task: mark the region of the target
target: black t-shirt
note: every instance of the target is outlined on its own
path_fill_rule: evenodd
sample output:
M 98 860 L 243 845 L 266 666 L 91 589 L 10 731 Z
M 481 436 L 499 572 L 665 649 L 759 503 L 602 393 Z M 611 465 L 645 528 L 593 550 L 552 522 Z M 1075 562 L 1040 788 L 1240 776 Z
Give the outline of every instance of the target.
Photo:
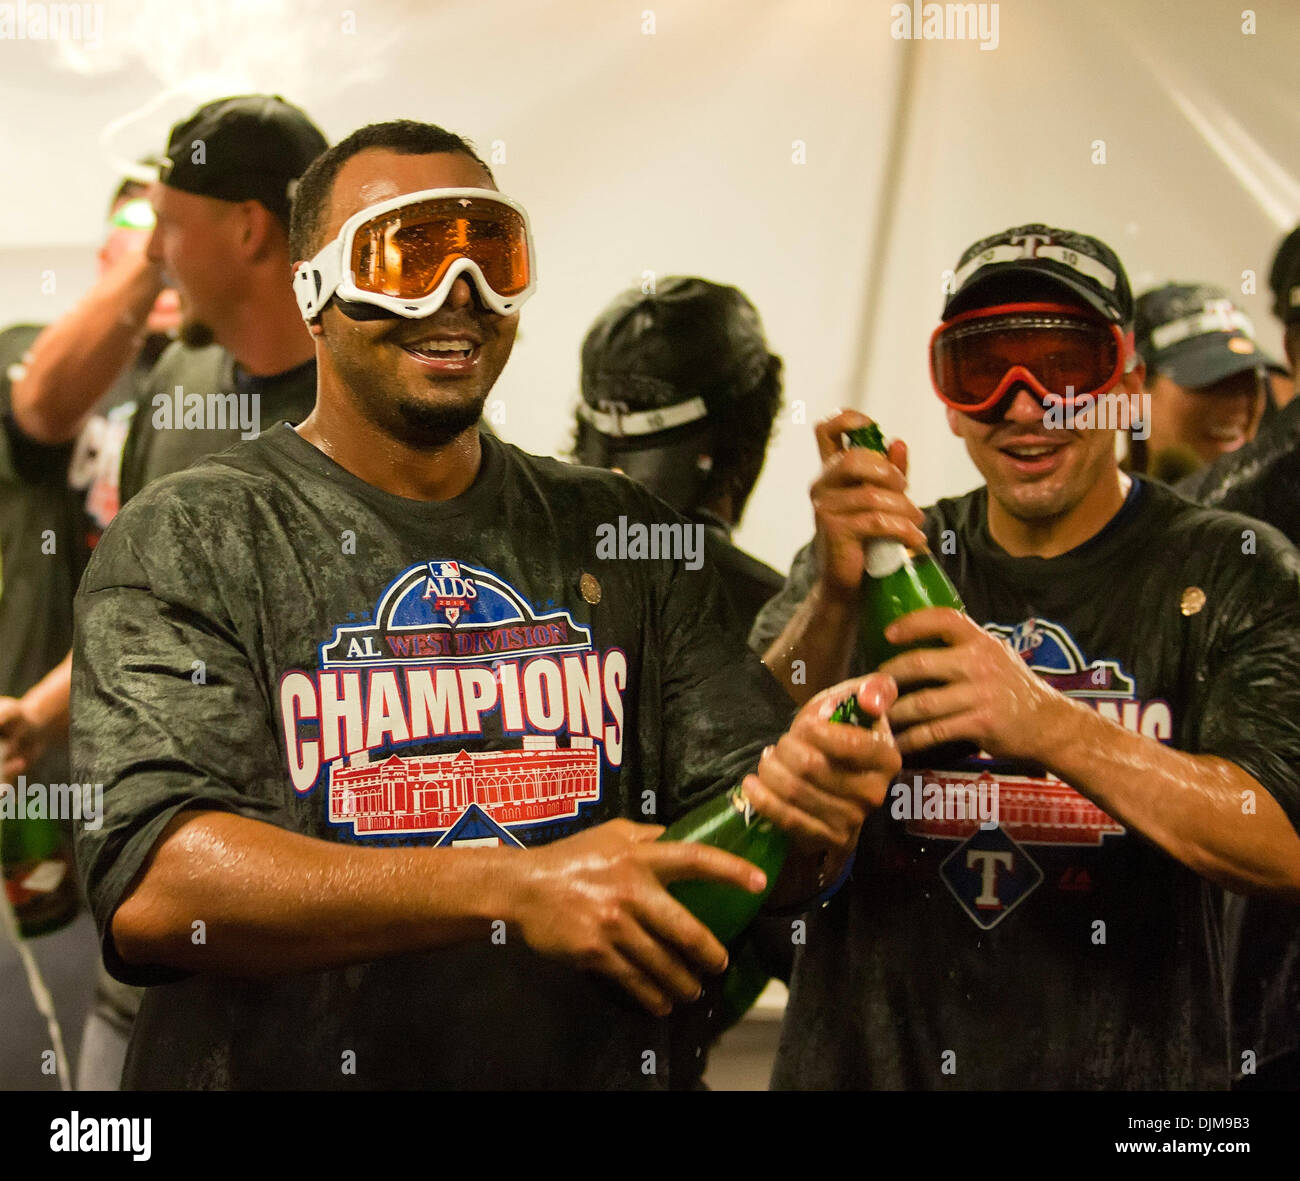
M 152 480 L 183 469 L 206 455 L 217 453 L 283 421 L 297 424 L 304 420 L 315 406 L 316 371 L 314 358 L 280 374 L 259 378 L 242 372 L 229 352 L 217 345 L 194 350 L 176 342 L 162 354 L 142 389 L 139 408 L 132 420 L 122 457 L 121 498 L 123 504 Z
M 798 950 L 773 1086 L 968 1089 L 1221 1089 L 1229 1080 L 1222 916 L 1223 893 L 1040 768 L 975 759 L 935 768 L 922 752 L 864 827 L 853 877 L 809 923 L 806 945 Z M 1191 753 L 1215 754 L 1242 766 L 1300 822 L 1300 557 L 1278 532 L 1245 517 L 1198 508 L 1160 484 L 1138 480 L 1124 507 L 1096 537 L 1059 558 L 1011 557 L 988 534 L 986 489 L 937 504 L 926 512 L 926 536 L 974 619 L 1009 643 L 1053 686 L 1123 726 Z M 762 649 L 776 637 L 816 578 L 811 546 L 798 555 L 786 591 L 761 614 L 750 643 Z M 949 784 L 997 783 L 998 823 L 987 827 L 937 803 Z M 992 793 L 978 789 L 963 804 L 990 818 Z
M 675 560 L 602 559 L 600 529 L 620 521 L 686 524 L 627 478 L 534 457 L 484 435 L 482 467 L 471 489 L 447 503 L 419 502 L 381 492 L 342 469 L 285 425 L 150 486 L 125 506 L 97 549 L 79 592 L 73 686 L 73 763 L 105 786 L 103 828 L 78 832 L 78 857 L 111 970 L 127 981 L 150 984 L 129 1053 L 124 1083 L 139 1088 L 688 1087 L 698 1083 L 704 1052 L 681 1032 L 709 1021 L 699 1003 L 658 1022 L 604 979 L 531 953 L 517 934 L 318 973 L 238 981 L 125 966 L 111 944 L 110 917 L 169 819 L 183 808 L 225 809 L 323 840 L 361 844 L 545 843 L 615 817 L 665 822 L 741 778 L 790 720 L 789 700 L 724 618 L 716 574 Z M 356 1052 L 356 1075 L 341 1072 L 341 1054 Z
M 1243 899 L 1234 895 L 1227 902 L 1234 1036 L 1233 1063 L 1240 1072 L 1243 1052 L 1252 1051 L 1261 1076 L 1271 1061 L 1300 1049 L 1300 906 L 1266 898 Z M 1179 482 L 1177 490 L 1205 505 L 1242 512 L 1265 521 L 1283 531 L 1293 543 L 1300 544 L 1300 398 L 1296 398 L 1264 423 L 1257 439 Z
M 785 580 L 782 574 L 734 544 L 727 529 L 712 516 L 700 514 L 693 519 L 704 527 L 703 537 L 706 556 L 718 571 L 729 606 L 735 613 L 739 625 L 748 633 L 762 607 L 782 589 Z

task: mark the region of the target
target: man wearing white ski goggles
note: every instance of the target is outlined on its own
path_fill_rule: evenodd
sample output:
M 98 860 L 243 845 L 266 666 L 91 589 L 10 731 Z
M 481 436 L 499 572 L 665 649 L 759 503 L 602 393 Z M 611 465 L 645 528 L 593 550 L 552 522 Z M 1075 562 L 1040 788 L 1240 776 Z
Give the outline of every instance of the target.
M 456 279 L 464 273 L 475 285 L 485 306 L 500 316 L 515 314 L 535 289 L 535 258 L 529 221 L 523 206 L 490 189 L 448 188 L 416 191 L 361 209 L 343 224 L 337 236 L 310 261 L 297 265 L 293 287 L 304 321 L 313 321 L 332 297 L 353 320 L 395 315 L 413 320 L 431 316 L 442 306 Z

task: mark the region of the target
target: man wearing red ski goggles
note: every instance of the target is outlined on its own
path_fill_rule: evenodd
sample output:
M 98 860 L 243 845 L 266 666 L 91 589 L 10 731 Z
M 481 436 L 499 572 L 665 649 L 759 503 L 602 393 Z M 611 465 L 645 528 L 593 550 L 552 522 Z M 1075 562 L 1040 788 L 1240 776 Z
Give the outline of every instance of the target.
M 991 491 L 990 516 L 1011 528 L 1013 522 L 1051 521 L 1065 514 L 1072 520 L 1058 541 L 1064 545 L 1080 543 L 1116 510 L 1129 489 L 1126 476 L 1117 484 L 1101 477 L 1115 455 L 1115 429 L 1141 431 L 1147 426 L 1139 413 L 1144 368 L 1133 347 L 1134 301 L 1121 263 L 1107 245 L 1090 236 L 1031 224 L 997 235 L 969 247 L 956 267 L 941 324 L 931 339 L 930 366 L 933 388 L 948 408 L 949 427 L 962 441 Z M 1033 533 L 1036 527 L 1024 523 L 1016 528 Z
M 1046 406 L 1055 401 L 1072 406 L 1083 405 L 1114 388 L 1133 356 L 1132 341 L 1121 332 L 1119 326 L 1072 304 L 1057 302 L 1021 302 L 968 310 L 937 326 L 930 343 L 930 378 L 939 397 L 951 408 L 985 420 L 1001 419 L 1008 397 L 1023 387 Z

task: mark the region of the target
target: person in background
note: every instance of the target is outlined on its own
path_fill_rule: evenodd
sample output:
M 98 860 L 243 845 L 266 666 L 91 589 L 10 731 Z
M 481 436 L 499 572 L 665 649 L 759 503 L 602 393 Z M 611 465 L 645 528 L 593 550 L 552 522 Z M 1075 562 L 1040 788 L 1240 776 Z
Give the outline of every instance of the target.
M 117 448 L 101 465 L 111 469 L 116 491 L 102 502 L 114 512 L 147 484 L 282 421 L 302 422 L 315 404 L 315 354 L 292 293 L 288 235 L 291 200 L 299 177 L 328 144 L 306 113 L 277 96 L 253 94 L 207 102 L 171 129 L 157 182 L 148 189 L 153 214 L 148 234 L 115 263 L 113 285 L 99 298 L 85 301 L 61 323 L 59 338 L 44 351 L 36 350 L 22 386 L 14 391 L 18 422 L 31 438 L 41 441 L 65 438 L 128 360 L 132 339 L 168 283 L 179 295 L 179 337 L 158 356 L 129 411 L 115 425 Z M 87 1041 L 102 1048 L 86 1060 L 105 1064 L 84 1082 L 101 1090 L 120 1072 L 138 996 L 101 970 L 96 1009 L 87 1026 Z M 26 700 L 37 702 L 48 727 L 66 733 L 71 657 L 66 656 Z M 35 729 L 15 721 L 9 742 L 19 751 L 40 738 Z
M 1236 1089 L 1300 1089 L 1300 907 L 1282 901 L 1229 894 L 1225 908 L 1232 937 L 1226 949 L 1229 966 L 1233 1044 Z M 1176 490 L 1205 505 L 1247 514 L 1278 528 L 1300 547 L 1300 399 L 1292 399 L 1262 426 L 1256 439 L 1179 482 Z M 1300 232 L 1299 228 L 1282 241 L 1270 273 L 1274 313 L 1284 326 L 1284 349 L 1293 371 L 1300 356 Z M 1255 1067 L 1253 1075 L 1242 1068 L 1247 1060 Z
M 1225 290 L 1204 284 L 1170 284 L 1146 292 L 1136 301 L 1134 329 L 1136 347 L 1146 366 L 1144 395 L 1149 407 L 1149 437 L 1131 439 L 1128 468 L 1171 483 L 1223 455 L 1237 450 L 1255 437 L 1270 399 L 1269 374 L 1286 372 L 1284 367 L 1261 351 L 1250 319 L 1232 303 Z
M 1283 238 L 1276 252 L 1270 269 L 1269 282 L 1274 301 L 1271 311 L 1283 328 L 1283 347 L 1290 371 L 1286 379 L 1274 376 L 1272 381 L 1273 399 L 1279 409 L 1286 407 L 1295 398 L 1295 376 L 1300 359 L 1300 225 Z
M 0 748 L 0 783 L 66 783 L 69 779 L 66 654 L 72 637 L 72 599 L 87 558 L 117 508 L 117 466 L 126 425 L 146 373 L 169 342 L 179 320 L 176 293 L 153 281 L 140 311 L 134 311 L 127 294 L 154 223 L 144 183 L 126 178 L 111 196 L 106 236 L 97 253 L 97 281 L 73 311 L 51 325 L 17 325 L 0 332 Z M 32 950 L 62 1018 L 70 1019 L 85 1012 L 98 955 L 91 924 L 74 924 L 36 939 Z M 40 1071 L 40 1054 L 49 1044 L 46 1026 L 31 1004 L 5 1004 L 8 1013 L 25 1017 L 4 1022 L 0 1045 L 0 1089 L 58 1085 L 58 1080 Z M 93 308 L 113 323 L 111 349 L 89 347 L 77 326 Z M 49 389 L 53 398 L 76 403 L 79 410 L 53 429 L 39 411 L 38 389 Z M 15 952 L 7 944 L 0 946 L 0 971 L 13 987 L 26 989 Z M 94 1045 L 83 1044 L 77 1063 L 78 1083 L 96 1078 L 101 1056 Z M 125 986 L 115 985 L 107 1011 L 117 1021 L 124 1007 Z
M 695 277 L 671 276 L 660 281 L 652 295 L 635 288 L 621 294 L 599 315 L 587 333 L 581 349 L 581 401 L 577 410 L 575 457 L 582 464 L 622 471 L 703 528 L 705 552 L 719 571 L 729 601 L 746 633 L 762 605 L 782 588 L 783 576 L 730 541 L 762 468 L 782 394 L 782 361 L 769 352 L 757 310 L 741 290 Z

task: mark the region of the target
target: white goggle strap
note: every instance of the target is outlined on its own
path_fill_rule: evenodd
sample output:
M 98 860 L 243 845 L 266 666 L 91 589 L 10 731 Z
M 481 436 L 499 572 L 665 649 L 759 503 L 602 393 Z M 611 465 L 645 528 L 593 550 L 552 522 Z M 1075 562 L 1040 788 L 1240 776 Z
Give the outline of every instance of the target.
M 709 412 L 703 398 L 696 397 L 687 401 L 656 410 L 629 413 L 625 403 L 605 401 L 600 403 L 601 409 L 594 408 L 584 402 L 580 403 L 577 410 L 578 416 L 604 435 L 621 438 L 653 434 L 705 418 Z
M 294 292 L 303 320 L 309 323 L 316 318 L 337 289 L 341 278 L 342 240 L 337 238 L 322 249 L 312 261 L 299 264 L 294 275 Z

